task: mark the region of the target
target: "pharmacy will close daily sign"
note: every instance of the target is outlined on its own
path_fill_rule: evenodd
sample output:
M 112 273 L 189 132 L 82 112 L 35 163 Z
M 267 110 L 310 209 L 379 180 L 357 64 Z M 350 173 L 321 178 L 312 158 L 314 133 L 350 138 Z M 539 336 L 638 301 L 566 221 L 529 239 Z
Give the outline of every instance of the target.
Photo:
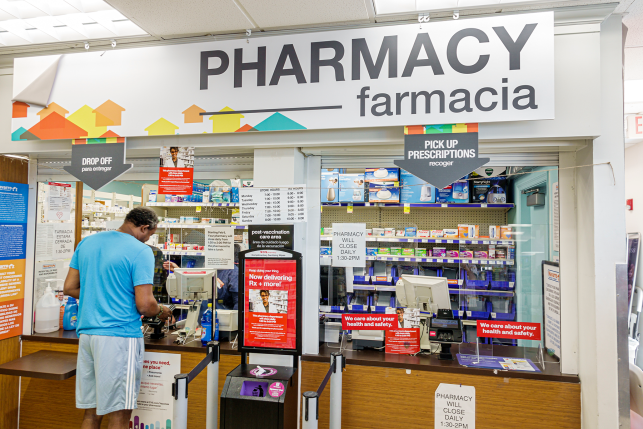
M 554 12 L 542 12 L 455 20 L 269 36 L 253 36 L 243 39 L 81 53 L 66 55 L 14 59 L 14 100 L 21 104 L 12 117 L 12 139 L 19 140 L 120 137 L 261 131 L 372 127 L 554 119 Z M 43 82 L 42 75 L 45 70 L 55 71 L 48 109 L 29 104 L 30 98 L 19 95 L 33 93 Z M 84 89 L 78 92 L 79 81 Z

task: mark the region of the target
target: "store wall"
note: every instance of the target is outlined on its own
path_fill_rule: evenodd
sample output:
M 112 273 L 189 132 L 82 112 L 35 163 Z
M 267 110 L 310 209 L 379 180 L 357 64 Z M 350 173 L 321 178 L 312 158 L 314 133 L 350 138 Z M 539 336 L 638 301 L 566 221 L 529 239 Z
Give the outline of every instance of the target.
M 630 147 L 625 150 L 625 199 L 634 199 L 634 210 L 630 211 L 625 208 L 626 230 L 629 233 L 637 232 L 643 234 L 643 142 Z M 636 281 L 636 285 L 643 288 L 643 252 L 639 252 L 639 260 Z

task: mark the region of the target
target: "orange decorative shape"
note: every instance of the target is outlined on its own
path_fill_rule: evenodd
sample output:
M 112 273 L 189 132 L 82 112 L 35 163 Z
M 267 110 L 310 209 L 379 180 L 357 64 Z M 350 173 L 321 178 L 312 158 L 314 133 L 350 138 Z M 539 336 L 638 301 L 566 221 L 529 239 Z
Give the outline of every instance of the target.
M 87 136 L 87 131 L 76 125 L 56 112 L 52 112 L 28 130 L 30 133 L 43 140 L 52 139 L 75 139 Z
M 36 114 L 40 116 L 41 121 L 50 114 L 54 112 L 58 113 L 60 115 L 64 118 L 69 112 L 65 109 L 60 106 L 56 103 L 52 102 L 45 108 L 41 110 Z
M 478 132 L 478 123 L 468 123 L 466 124 L 467 128 L 467 132 L 470 133 Z
M 115 125 L 113 120 L 94 110 L 93 113 L 95 113 L 95 125 L 98 127 L 109 126 L 111 126 Z
M 408 135 L 417 134 L 424 134 L 424 127 L 423 125 L 419 125 L 417 126 L 407 126 L 406 125 L 405 130 Z
M 14 101 L 12 107 L 12 118 L 22 118 L 27 117 L 27 113 L 28 109 L 30 106 L 26 103 L 18 101 Z
M 114 132 L 110 130 L 99 137 L 102 138 L 119 137 L 120 137 L 119 135 Z
M 203 116 L 200 115 L 200 113 L 204 113 L 207 111 L 194 104 L 182 112 L 184 116 L 184 123 L 203 123 Z
M 257 131 L 253 127 L 248 124 L 247 124 L 234 131 L 236 132 L 240 132 Z
M 96 125 L 99 126 L 105 126 L 109 125 L 120 126 L 121 124 L 121 120 L 122 112 L 126 110 L 126 109 L 110 100 L 108 100 L 102 104 L 92 111 L 97 114 Z M 108 119 L 113 123 L 107 124 L 98 124 L 98 116 L 99 114 Z

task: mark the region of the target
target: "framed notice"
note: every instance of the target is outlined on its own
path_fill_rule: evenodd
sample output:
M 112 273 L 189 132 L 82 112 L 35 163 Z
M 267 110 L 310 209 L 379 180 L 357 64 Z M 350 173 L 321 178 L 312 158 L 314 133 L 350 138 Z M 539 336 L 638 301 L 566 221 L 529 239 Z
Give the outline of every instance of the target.
M 561 305 L 560 273 L 559 264 L 555 262 L 543 261 L 542 264 L 544 320 L 544 345 L 548 354 L 561 358 L 561 317 L 560 313 Z
M 247 250 L 239 253 L 239 303 L 242 303 L 239 310 L 239 351 L 293 355 L 300 355 L 302 350 L 301 333 L 301 311 L 302 257 L 300 253 L 284 249 L 262 249 L 260 250 Z

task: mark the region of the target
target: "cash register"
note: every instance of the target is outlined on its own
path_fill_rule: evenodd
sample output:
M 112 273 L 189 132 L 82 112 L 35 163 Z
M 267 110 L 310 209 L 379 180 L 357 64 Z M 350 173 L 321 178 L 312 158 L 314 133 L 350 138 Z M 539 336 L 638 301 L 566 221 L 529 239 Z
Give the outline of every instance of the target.
M 429 328 L 429 341 L 441 343 L 441 349 L 439 359 L 444 360 L 453 360 L 454 358 L 451 352 L 451 344 L 456 343 L 462 343 L 463 335 L 462 321 L 454 318 L 451 310 L 439 310 L 437 318 L 431 318 Z

